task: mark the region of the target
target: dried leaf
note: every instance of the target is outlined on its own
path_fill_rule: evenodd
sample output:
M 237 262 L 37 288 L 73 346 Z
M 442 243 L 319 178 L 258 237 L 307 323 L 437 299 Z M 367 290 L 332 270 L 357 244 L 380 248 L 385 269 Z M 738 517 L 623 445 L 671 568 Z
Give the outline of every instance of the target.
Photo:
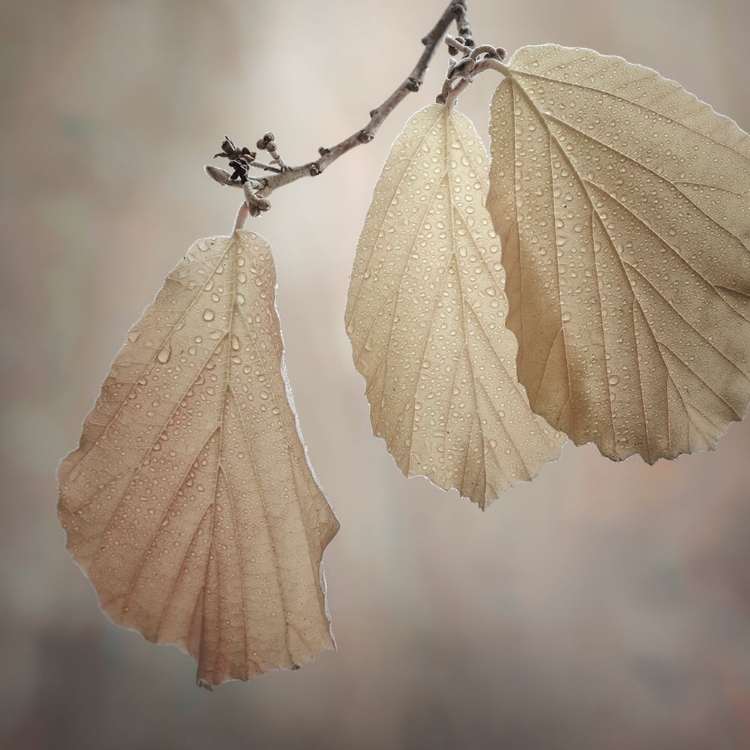
M 345 317 L 357 368 L 365 376 L 374 434 L 384 438 L 399 467 L 407 476 L 424 475 L 444 489 L 456 488 L 483 508 L 514 483 L 532 478 L 543 463 L 558 457 L 564 438 L 531 412 L 526 397 L 515 378 L 516 341 L 504 324 L 507 309 L 499 243 L 484 205 L 487 188 L 487 155 L 472 124 L 464 115 L 434 104 L 416 113 L 394 144 L 376 189 L 357 250 Z
M 546 45 L 517 51 L 492 103 L 492 159 L 489 209 L 502 240 L 510 309 L 508 324 L 519 340 L 518 371 L 534 409 L 580 444 L 593 440 L 604 454 L 618 461 L 638 452 L 647 462 L 712 447 L 731 421 L 742 419 L 750 394 L 750 138 L 732 122 L 652 70 L 586 50 Z
M 80 446 L 60 464 L 60 519 L 67 533 L 69 550 L 96 588 L 103 610 L 118 624 L 137 629 L 150 641 L 177 644 L 197 659 L 199 684 L 209 686 L 231 679 L 247 679 L 274 668 L 297 668 L 333 644 L 326 605 L 321 556 L 339 526 L 308 464 L 291 401 L 283 363 L 283 346 L 275 305 L 275 270 L 269 244 L 251 232 L 198 241 L 167 279 L 155 301 L 129 333 L 127 343 L 114 361 L 98 402 L 84 424 Z

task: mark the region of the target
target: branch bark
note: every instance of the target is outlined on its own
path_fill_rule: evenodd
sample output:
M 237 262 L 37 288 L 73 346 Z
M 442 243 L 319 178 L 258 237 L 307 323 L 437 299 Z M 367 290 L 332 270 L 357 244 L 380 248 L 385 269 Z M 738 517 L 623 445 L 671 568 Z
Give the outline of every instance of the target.
M 408 76 L 384 102 L 370 112 L 370 120 L 364 127 L 330 148 L 321 148 L 319 158 L 298 166 L 287 167 L 277 173 L 263 176 L 255 175 L 249 178 L 250 185 L 259 197 L 267 198 L 274 190 L 308 176 L 317 176 L 340 157 L 357 146 L 371 142 L 384 121 L 409 94 L 419 90 L 429 65 L 440 43 L 451 24 L 455 21 L 459 30 L 470 28 L 467 19 L 467 0 L 452 0 L 448 5 L 431 31 L 422 40 L 424 48 L 415 66 Z M 243 187 L 240 182 L 231 180 L 228 171 L 210 165 L 205 168 L 207 173 L 216 181 L 223 185 Z M 251 214 L 256 212 L 250 207 Z

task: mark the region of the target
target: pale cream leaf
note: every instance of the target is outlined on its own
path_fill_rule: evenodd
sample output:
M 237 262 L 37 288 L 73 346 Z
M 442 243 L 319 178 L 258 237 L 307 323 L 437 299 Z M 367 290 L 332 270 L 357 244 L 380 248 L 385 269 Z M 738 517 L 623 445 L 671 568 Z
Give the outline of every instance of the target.
M 283 361 L 283 345 L 275 304 L 276 275 L 271 250 L 265 240 L 250 232 L 239 231 L 232 236 L 198 240 L 167 278 L 163 288 L 130 333 L 103 386 L 100 397 L 85 422 L 79 448 L 61 462 L 59 516 L 67 534 L 68 549 L 95 586 L 102 608 L 115 623 L 138 630 L 150 641 L 176 644 L 198 660 L 198 683 L 208 687 L 230 679 L 248 679 L 273 668 L 297 668 L 333 644 L 327 610 L 321 557 L 339 525 L 309 466 L 291 401 Z

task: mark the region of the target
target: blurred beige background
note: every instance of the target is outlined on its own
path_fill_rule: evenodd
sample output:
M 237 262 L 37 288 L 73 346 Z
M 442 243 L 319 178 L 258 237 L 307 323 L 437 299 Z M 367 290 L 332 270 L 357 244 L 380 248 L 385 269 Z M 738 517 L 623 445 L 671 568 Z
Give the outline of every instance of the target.
M 430 101 L 439 90 L 448 57 L 441 50 L 424 87 L 389 118 L 375 142 L 346 156 L 320 178 L 299 182 L 276 193 L 272 212 L 251 224 L 274 245 L 279 273 L 279 301 L 291 381 L 311 459 L 343 526 L 324 558 L 338 652 L 327 652 L 299 672 L 272 673 L 248 684 L 231 683 L 210 694 L 194 687 L 194 662 L 172 647 L 157 647 L 109 623 L 98 609 L 93 590 L 68 557 L 55 515 L 57 462 L 78 440 L 81 425 L 124 335 L 194 239 L 230 230 L 240 193 L 214 185 L 201 171 L 225 133 L 248 145 L 271 128 L 286 160 L 297 164 L 364 124 L 368 114 L 409 71 L 446 0 L 283 0 L 90 0 L 2 0 L 0 7 L 0 214 L 3 228 L 0 361 L 3 499 L 0 509 L 0 741 L 7 748 L 459 748 L 648 750 L 750 747 L 750 423 L 733 425 L 717 450 L 649 468 L 636 458 L 615 466 L 592 449 L 567 446 L 560 461 L 502 497 L 487 513 L 421 479 L 405 480 L 370 429 L 362 379 L 354 370 L 342 321 L 350 266 L 379 165 L 410 112 Z M 524 0 L 469 0 L 476 38 L 512 49 L 546 41 L 593 47 L 656 68 L 750 129 L 748 0 Z M 462 107 L 486 134 L 487 102 L 496 83 L 488 73 L 463 94 Z

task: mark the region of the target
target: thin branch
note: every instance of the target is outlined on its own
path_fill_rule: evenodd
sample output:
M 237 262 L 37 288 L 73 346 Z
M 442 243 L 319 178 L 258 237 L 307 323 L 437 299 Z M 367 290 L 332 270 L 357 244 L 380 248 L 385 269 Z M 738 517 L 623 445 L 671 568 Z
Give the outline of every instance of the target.
M 250 165 L 255 168 L 274 173 L 279 173 L 283 170 L 279 167 L 274 165 L 270 165 L 259 161 L 255 158 Z
M 274 190 L 304 177 L 319 175 L 331 164 L 344 154 L 359 145 L 371 142 L 382 124 L 398 105 L 402 101 L 411 93 L 419 90 L 429 65 L 442 39 L 452 22 L 456 22 L 459 32 L 463 29 L 470 36 L 470 27 L 467 20 L 467 0 L 452 0 L 428 35 L 422 39 L 424 50 L 410 74 L 392 94 L 381 104 L 370 112 L 370 120 L 363 128 L 331 147 L 319 149 L 320 158 L 298 166 L 284 168 L 268 176 L 249 176 L 248 182 L 260 197 L 268 197 Z M 242 183 L 232 180 L 229 172 L 214 166 L 206 166 L 206 172 L 216 181 L 223 185 L 242 187 Z M 249 211 L 253 214 L 253 205 Z
M 458 36 L 462 38 L 465 45 L 471 48 L 475 46 L 471 26 L 468 20 L 468 16 L 466 11 L 457 18 L 457 24 Z

